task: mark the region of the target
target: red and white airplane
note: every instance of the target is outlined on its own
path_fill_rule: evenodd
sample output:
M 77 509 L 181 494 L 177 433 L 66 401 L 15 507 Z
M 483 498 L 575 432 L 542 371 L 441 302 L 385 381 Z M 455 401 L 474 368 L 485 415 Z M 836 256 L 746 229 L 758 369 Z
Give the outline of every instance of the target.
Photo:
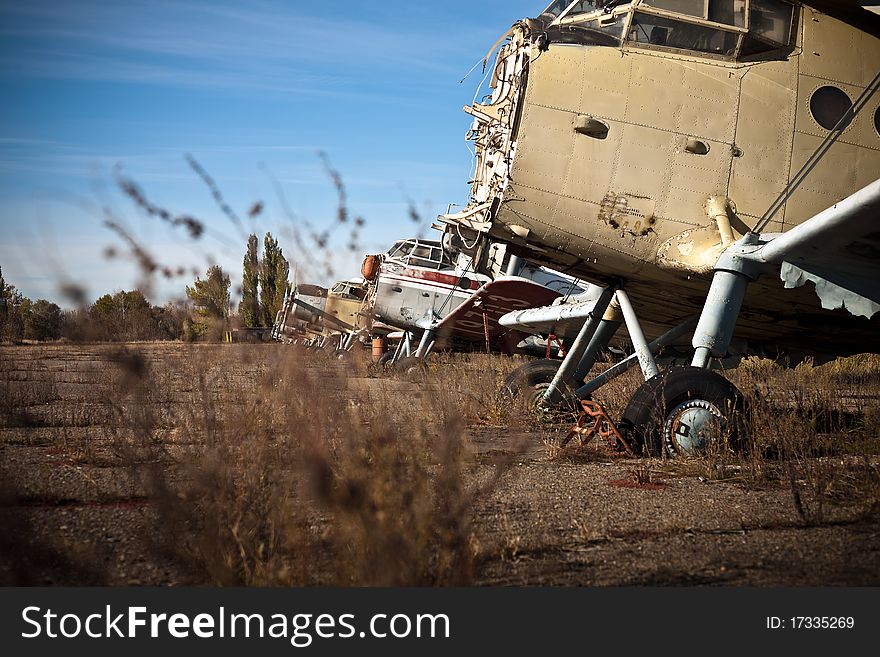
M 489 250 L 482 262 L 477 263 L 449 243 L 420 239 L 405 239 L 395 243 L 386 254 L 367 255 L 361 271 L 369 287 L 364 306 L 373 321 L 371 334 L 399 340 L 396 349 L 385 357 L 385 362 L 405 368 L 418 364 L 436 347 L 449 347 L 469 350 L 485 348 L 512 354 L 531 333 L 502 326 L 498 321 L 501 316 L 513 311 L 547 305 L 560 298 L 585 293 L 586 287 L 573 278 L 542 267 L 536 267 L 506 253 L 502 245 Z

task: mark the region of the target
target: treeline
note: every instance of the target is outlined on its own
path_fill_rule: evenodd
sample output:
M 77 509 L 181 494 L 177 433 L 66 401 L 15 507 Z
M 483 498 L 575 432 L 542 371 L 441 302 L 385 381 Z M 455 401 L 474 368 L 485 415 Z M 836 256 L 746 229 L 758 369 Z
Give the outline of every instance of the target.
M 225 331 L 238 327 L 270 327 L 283 303 L 288 281 L 289 265 L 276 239 L 269 232 L 264 236 L 262 258 L 259 252 L 257 235 L 249 235 L 243 266 L 243 284 L 236 314 L 233 310 L 230 289 L 230 277 L 216 264 L 208 268 L 204 277 L 197 277 L 191 286 L 186 286 L 187 303 L 170 303 L 160 306 L 151 304 L 140 290 L 120 291 L 102 296 L 89 305 L 70 310 L 44 299 L 33 301 L 21 294 L 15 286 L 5 281 L 0 267 L 0 342 L 18 342 L 25 340 L 46 341 L 64 339 L 75 341 L 116 342 L 178 340 L 190 341 L 203 340 L 215 341 L 222 340 Z
M 146 341 L 187 339 L 184 330 L 190 311 L 185 305 L 168 303 L 163 306 L 152 305 L 139 290 L 117 292 L 100 296 L 89 308 L 63 311 L 62 337 L 77 341 Z
M 14 285 L 6 282 L 0 269 L 0 342 L 19 342 L 23 340 L 45 341 L 63 339 L 78 341 L 135 341 L 187 339 L 185 329 L 190 312 L 189 307 L 169 303 L 163 306 L 152 305 L 140 291 L 122 291 L 101 296 L 89 306 L 77 309 L 63 309 L 53 302 L 43 299 L 31 300 L 20 293 Z

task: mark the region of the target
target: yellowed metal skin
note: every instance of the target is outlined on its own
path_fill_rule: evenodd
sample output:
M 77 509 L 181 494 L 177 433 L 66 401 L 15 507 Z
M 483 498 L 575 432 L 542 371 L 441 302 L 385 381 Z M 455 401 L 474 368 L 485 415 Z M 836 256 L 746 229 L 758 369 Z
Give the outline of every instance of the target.
M 362 319 L 360 313 L 362 305 L 362 301 L 356 299 L 352 299 L 329 295 L 325 307 L 325 313 L 348 324 L 361 329 Z M 338 333 L 339 329 L 331 324 L 326 323 L 324 328 L 325 332 L 334 333 Z
M 363 290 L 363 283 L 344 281 L 338 281 L 328 293 L 323 309 L 324 315 L 342 321 L 357 331 L 369 331 L 371 324 L 369 313 L 365 309 L 366 300 L 359 299 L 354 292 L 358 289 Z M 306 331 L 314 335 L 332 336 L 347 332 L 340 326 L 323 317 L 319 323 L 307 327 Z
M 491 102 L 466 109 L 476 118 L 473 130 L 477 153 L 470 211 L 483 204 L 484 208 L 455 223 L 512 243 L 528 256 L 596 282 L 622 281 L 636 302 L 657 325 L 653 333 L 701 307 L 712 268 L 725 244 L 749 231 L 828 133 L 811 115 L 809 104 L 813 90 L 831 84 L 855 99 L 880 69 L 880 39 L 805 5 L 796 10 L 795 36 L 790 51 L 783 60 L 744 62 L 624 42 L 623 47 L 551 43 L 547 49 L 537 47 L 529 25 L 518 22 L 498 57 Z M 873 97 L 765 231 L 784 232 L 880 177 L 880 139 L 873 120 L 880 98 Z M 750 291 L 738 332 L 748 337 L 787 340 L 802 330 L 802 319 L 821 313 L 814 296 L 783 290 L 779 281 L 763 280 Z M 858 326 L 876 333 L 874 320 Z

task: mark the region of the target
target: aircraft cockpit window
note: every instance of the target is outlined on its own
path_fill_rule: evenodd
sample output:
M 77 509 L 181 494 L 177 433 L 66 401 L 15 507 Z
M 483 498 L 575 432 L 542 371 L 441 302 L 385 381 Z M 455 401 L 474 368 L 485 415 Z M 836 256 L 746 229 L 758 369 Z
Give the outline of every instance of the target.
M 622 37 L 627 18 L 627 14 L 623 14 L 606 14 L 591 19 L 587 22 L 579 24 L 582 27 L 597 31 L 602 32 L 618 40 Z
M 712 22 L 739 27 L 745 27 L 745 10 L 746 4 L 745 0 L 642 0 L 642 5 L 678 14 L 707 20 Z
M 440 246 L 440 253 L 441 269 L 450 269 L 454 268 L 454 263 L 450 255 Z
M 643 5 L 665 10 L 676 13 L 701 18 L 705 18 L 706 8 L 706 0 L 642 0 Z
M 388 252 L 389 258 L 403 258 L 408 254 L 413 244 L 405 240 L 403 240 L 395 243 L 393 247 Z
M 794 14 L 794 6 L 780 0 L 750 0 L 749 34 L 745 36 L 739 54 L 739 58 L 751 58 L 756 55 L 785 48 L 790 45 L 792 25 Z
M 606 13 L 616 6 L 629 3 L 632 0 L 582 0 L 574 2 L 570 0 L 563 0 L 553 3 L 539 16 L 549 24 L 554 21 L 558 24 L 576 16 L 595 13 L 600 10 L 605 10 Z
M 419 245 L 414 248 L 411 255 L 419 258 L 430 259 L 431 253 L 431 248 L 423 245 Z
M 442 249 L 439 242 L 435 241 L 410 239 L 397 242 L 388 252 L 388 257 L 401 261 L 409 265 L 428 268 L 439 269 L 452 268 L 452 262 Z
M 582 0 L 571 5 L 561 18 L 569 18 L 577 15 L 594 12 L 602 7 L 607 3 L 603 3 L 602 0 Z
M 443 251 L 442 247 L 433 247 L 432 252 L 431 259 L 434 264 L 434 267 L 438 269 L 447 269 L 453 267 L 452 263 L 447 254 Z
M 539 18 L 547 19 L 549 22 L 556 18 L 571 4 L 571 0 L 556 0 L 549 5 L 540 15 Z
M 432 247 L 425 245 L 416 245 L 411 254 L 406 259 L 406 263 L 411 266 L 435 269 L 439 268 L 439 261 L 432 260 Z
M 739 35 L 735 32 L 730 32 L 692 23 L 665 18 L 655 15 L 636 11 L 626 40 L 633 42 L 682 50 L 686 50 L 725 56 L 732 56 L 735 52 Z
M 739 27 L 745 27 L 745 20 L 746 4 L 745 0 L 709 0 L 708 7 L 708 20 L 712 22 Z
M 750 0 L 750 24 L 749 31 L 751 35 L 783 46 L 788 45 L 790 38 L 794 6 L 778 0 Z

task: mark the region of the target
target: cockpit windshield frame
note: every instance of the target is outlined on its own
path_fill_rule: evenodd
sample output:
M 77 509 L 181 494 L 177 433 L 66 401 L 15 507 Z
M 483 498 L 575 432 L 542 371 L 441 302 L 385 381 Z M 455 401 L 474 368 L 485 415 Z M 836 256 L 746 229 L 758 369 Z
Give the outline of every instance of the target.
M 552 0 L 539 15 L 539 17 L 548 16 L 552 16 L 557 19 L 564 10 L 569 8 L 564 2 L 564 0 Z M 573 5 L 573 2 L 568 3 Z
M 387 253 L 387 258 L 395 260 L 407 265 L 431 269 L 442 270 L 454 268 L 454 264 L 439 241 L 419 239 L 415 238 L 397 241 Z
M 366 297 L 366 291 L 362 284 L 356 281 L 337 281 L 332 287 L 329 293 L 336 297 L 361 301 Z
M 607 0 L 596 0 L 596 10 L 588 12 L 573 12 L 584 0 L 573 0 L 563 10 L 556 12 L 561 3 L 551 3 L 543 12 L 555 16 L 546 29 L 580 29 L 601 32 L 619 40 L 620 47 L 629 47 L 653 49 L 693 56 L 731 61 L 752 61 L 783 56 L 792 49 L 796 36 L 798 5 L 792 0 L 731 0 L 732 15 L 723 16 L 732 22 L 719 22 L 710 18 L 713 0 L 703 0 L 702 16 L 698 16 L 663 8 L 663 4 L 676 5 L 655 0 Z M 633 29 L 638 15 L 652 15 L 657 17 L 659 23 L 699 26 L 708 35 L 714 30 L 716 43 L 725 43 L 726 48 L 711 49 L 695 47 L 677 47 L 666 45 L 660 38 L 643 42 L 633 37 Z M 777 42 L 752 28 L 752 16 L 761 4 L 790 6 L 790 21 L 786 30 L 783 23 L 782 29 L 788 36 L 788 43 Z M 745 51 L 745 44 L 749 44 L 750 52 Z M 734 45 L 729 44 L 732 37 L 736 39 Z

